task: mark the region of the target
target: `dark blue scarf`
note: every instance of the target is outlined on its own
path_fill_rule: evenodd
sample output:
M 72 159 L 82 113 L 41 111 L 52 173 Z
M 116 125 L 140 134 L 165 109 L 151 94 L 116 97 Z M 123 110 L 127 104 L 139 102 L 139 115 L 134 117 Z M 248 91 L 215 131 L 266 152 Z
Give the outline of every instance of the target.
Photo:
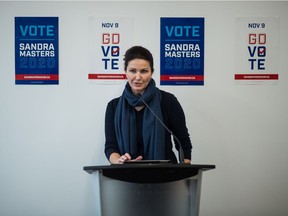
M 122 96 L 121 96 L 116 109 L 114 123 L 115 121 L 115 128 L 118 144 L 120 151 L 120 155 L 127 153 L 131 155 L 133 159 L 138 156 L 137 153 L 137 140 L 136 117 L 135 106 L 140 106 L 144 105 L 142 101 L 136 96 L 132 93 L 131 88 L 128 82 L 127 83 L 124 90 Z M 143 121 L 143 133 L 144 153 L 143 157 L 150 160 L 165 159 L 165 129 L 158 121 L 149 109 L 145 108 L 144 112 Z M 160 90 L 156 87 L 155 82 L 152 78 L 149 83 L 142 96 L 142 98 L 151 108 L 160 119 L 163 120 L 161 108 L 160 104 L 161 100 L 161 94 Z

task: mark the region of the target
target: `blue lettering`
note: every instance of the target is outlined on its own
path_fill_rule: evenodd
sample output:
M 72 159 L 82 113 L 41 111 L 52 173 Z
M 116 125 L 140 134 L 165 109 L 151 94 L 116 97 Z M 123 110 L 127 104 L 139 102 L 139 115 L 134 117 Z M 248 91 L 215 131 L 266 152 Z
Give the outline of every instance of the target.
M 248 46 L 248 49 L 250 57 L 254 57 L 255 56 L 256 48 L 254 45 L 253 50 L 251 50 L 251 46 Z
M 111 56 L 116 57 L 118 57 L 120 52 L 119 52 L 120 50 L 119 46 L 112 46 L 111 49 Z
M 29 36 L 54 36 L 54 26 L 52 25 L 26 25 L 24 26 L 20 25 L 20 31 L 22 36 L 27 36 L 27 32 Z
M 29 29 L 29 36 L 37 36 L 37 26 L 30 26 Z
M 119 59 L 113 59 L 103 58 L 102 60 L 104 63 L 104 69 L 107 70 L 109 66 L 111 66 L 111 69 L 114 70 L 118 70 L 119 68 L 118 63 Z M 112 64 L 109 65 L 109 63 L 110 63 Z
M 26 36 L 28 28 L 27 24 L 23 30 L 23 26 L 21 25 L 20 25 L 20 29 L 21 33 L 22 36 Z
M 249 59 L 247 60 L 251 63 L 250 66 L 251 70 L 254 70 L 254 64 L 256 61 L 256 59 Z
M 114 24 L 115 23 L 102 23 L 102 28 L 112 28 Z
M 258 46 L 253 46 L 253 48 L 250 47 L 252 46 L 248 46 L 248 49 L 250 57 L 254 57 L 256 53 L 258 57 L 265 57 L 266 55 L 266 47 L 264 46 L 260 46 L 256 47 Z
M 259 59 L 258 62 L 258 70 L 265 70 L 265 59 Z
M 47 28 L 47 34 L 46 32 L 47 36 L 54 36 L 54 26 L 52 25 L 48 25 L 46 26 Z
M 248 23 L 248 28 L 260 28 L 260 23 Z
M 200 31 L 199 33 L 200 29 L 200 26 L 192 26 L 192 36 L 195 37 L 200 37 Z
M 102 52 L 105 57 L 107 57 L 109 54 L 109 52 L 111 56 L 114 57 L 118 57 L 120 53 L 120 49 L 119 46 L 108 46 L 104 47 L 106 46 L 101 46 Z
M 249 63 L 250 61 L 250 66 L 251 70 L 254 70 L 255 66 L 257 66 L 258 70 L 265 70 L 265 59 L 248 59 Z
M 165 29 L 168 36 L 169 37 L 175 36 L 176 37 L 200 37 L 200 26 L 170 26 L 165 26 Z
M 258 49 L 258 56 L 261 57 L 265 57 L 266 55 L 266 47 L 264 46 L 259 46 Z
M 172 33 L 174 26 L 171 26 L 171 28 L 169 31 L 169 26 L 165 26 L 166 32 L 169 38 L 170 37 L 172 36 Z
M 118 70 L 119 69 L 118 64 L 119 59 L 111 59 L 111 69 L 114 70 Z
M 108 68 L 108 62 L 111 60 L 109 59 L 102 59 L 103 62 L 104 60 L 104 69 L 107 70 Z
M 104 46 L 101 46 L 102 52 L 105 57 L 107 57 L 109 53 L 110 49 L 110 45 L 109 47 L 108 45 L 106 49 Z

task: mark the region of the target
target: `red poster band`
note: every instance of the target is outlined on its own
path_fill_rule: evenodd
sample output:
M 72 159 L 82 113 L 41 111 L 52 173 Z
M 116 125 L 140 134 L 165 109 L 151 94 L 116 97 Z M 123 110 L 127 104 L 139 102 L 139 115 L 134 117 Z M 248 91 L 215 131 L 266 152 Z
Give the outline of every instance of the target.
M 202 81 L 204 80 L 204 76 L 202 75 L 161 75 L 161 81 Z
M 99 80 L 104 80 L 102 79 L 109 80 L 122 80 L 126 79 L 126 75 L 124 74 L 88 74 L 88 79 Z
M 278 80 L 278 74 L 235 74 L 235 80 Z
M 57 80 L 59 79 L 59 75 L 53 74 L 40 74 L 42 75 L 36 74 L 17 74 L 15 77 L 16 80 Z

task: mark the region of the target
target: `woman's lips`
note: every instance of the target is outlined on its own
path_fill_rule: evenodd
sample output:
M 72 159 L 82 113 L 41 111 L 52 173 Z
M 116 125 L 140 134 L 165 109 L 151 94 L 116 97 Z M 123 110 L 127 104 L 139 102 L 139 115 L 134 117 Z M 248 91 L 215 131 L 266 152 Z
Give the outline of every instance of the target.
M 141 86 L 143 84 L 141 83 L 134 83 L 135 86 Z

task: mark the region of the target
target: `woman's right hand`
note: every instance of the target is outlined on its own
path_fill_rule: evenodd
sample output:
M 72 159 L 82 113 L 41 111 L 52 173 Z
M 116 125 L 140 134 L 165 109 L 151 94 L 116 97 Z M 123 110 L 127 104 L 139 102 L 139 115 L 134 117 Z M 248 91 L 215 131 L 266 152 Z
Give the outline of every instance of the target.
M 118 162 L 120 164 L 122 164 L 126 162 L 127 161 L 131 160 L 131 156 L 127 153 L 125 153 L 125 154 L 119 157 Z
M 131 160 L 132 161 L 137 160 L 141 160 L 144 158 L 141 156 L 136 157 L 138 158 L 132 159 L 132 158 L 129 153 L 125 153 L 124 155 L 121 155 L 117 153 L 113 153 L 110 155 L 110 159 L 109 160 L 111 164 L 122 164 L 126 162 Z

